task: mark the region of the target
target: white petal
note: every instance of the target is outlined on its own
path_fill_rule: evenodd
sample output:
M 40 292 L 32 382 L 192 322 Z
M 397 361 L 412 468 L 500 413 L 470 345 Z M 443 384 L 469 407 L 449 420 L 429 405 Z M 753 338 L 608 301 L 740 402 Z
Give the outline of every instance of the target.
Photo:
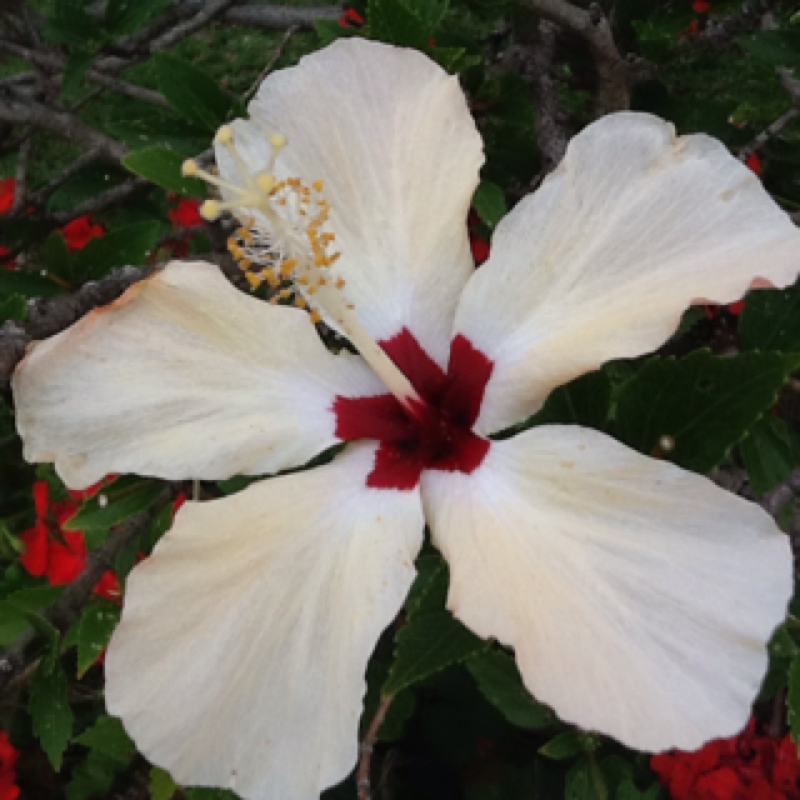
M 483 465 L 471 475 L 430 471 L 423 475 L 423 502 L 434 540 L 450 563 L 451 581 L 448 606 L 470 629 L 514 647 L 526 687 L 567 721 L 611 735 L 630 747 L 651 752 L 674 747 L 693 750 L 709 739 L 735 733 L 744 726 L 767 665 L 765 642 L 784 616 L 792 588 L 792 561 L 787 538 L 761 508 L 718 488 L 704 478 L 638 454 L 594 430 L 547 425 L 493 445 Z
M 232 497 L 201 504 L 187 503 L 151 558 L 134 569 L 128 584 L 122 622 L 115 633 L 106 657 L 107 701 L 147 758 L 170 772 L 182 784 L 228 787 L 247 800 L 316 800 L 322 790 L 344 779 L 356 762 L 366 663 L 380 634 L 398 612 L 415 575 L 413 561 L 421 543 L 423 523 L 419 493 L 366 489 L 365 482 L 374 458 L 374 446 L 364 445 L 349 449 L 329 466 L 261 482 Z
M 654 350 L 673 333 L 686 306 L 700 299 L 726 304 L 741 297 L 756 277 L 782 287 L 793 282 L 800 268 L 800 232 L 772 201 L 752 172 L 730 155 L 721 143 L 703 135 L 675 138 L 672 126 L 646 114 L 623 113 L 602 118 L 573 139 L 563 162 L 536 193 L 522 201 L 496 229 L 490 259 L 469 282 L 457 313 L 456 329 L 496 362 L 477 425 L 487 433 L 520 421 L 537 410 L 552 389 L 614 358 L 631 357 Z
M 324 348 L 306 314 L 295 309 L 272 307 L 238 291 L 210 263 L 174 263 L 147 280 L 135 285 L 113 304 L 93 311 L 62 334 L 35 345 L 18 368 L 13 381 L 19 429 L 28 462 L 53 461 L 66 484 L 75 488 L 88 486 L 111 472 L 133 472 L 169 479 L 223 479 L 237 473 L 259 474 L 300 465 L 336 441 L 331 405 L 336 394 L 372 395 L 383 389 L 359 358 L 334 356 Z
M 242 143 L 250 169 L 265 168 L 270 154 L 265 131 L 280 131 L 290 141 L 278 160 L 278 174 L 294 174 L 309 183 L 322 178 L 325 196 L 332 206 L 332 226 L 342 258 L 336 265 L 348 281 L 346 291 L 362 323 L 377 340 L 389 339 L 406 326 L 437 361 L 445 367 L 456 301 L 473 268 L 466 231 L 466 217 L 483 159 L 482 144 L 457 80 L 419 52 L 359 39 L 341 40 L 305 58 L 295 67 L 272 73 L 264 82 L 249 110 L 255 122 L 235 122 L 236 141 Z M 239 177 L 224 148 L 216 148 L 223 176 Z

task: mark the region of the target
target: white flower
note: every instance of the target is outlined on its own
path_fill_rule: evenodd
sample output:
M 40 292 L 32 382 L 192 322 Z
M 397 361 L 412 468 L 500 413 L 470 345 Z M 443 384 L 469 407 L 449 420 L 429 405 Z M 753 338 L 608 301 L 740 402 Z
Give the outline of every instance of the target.
M 363 357 L 332 354 L 323 347 L 304 310 L 264 304 L 232 288 L 210 264 L 177 262 L 31 352 L 15 376 L 18 422 L 29 461 L 53 461 L 68 486 L 82 488 L 113 472 L 211 480 L 294 468 L 338 441 L 360 439 L 324 467 L 266 480 L 224 500 L 186 504 L 152 556 L 131 573 L 123 618 L 106 659 L 108 703 L 146 755 L 183 783 L 231 787 L 247 799 L 310 800 L 345 777 L 355 763 L 366 664 L 377 638 L 405 602 L 426 521 L 452 572 L 448 606 L 471 630 L 513 647 L 527 687 L 567 720 L 644 750 L 693 747 L 741 729 L 766 667 L 765 642 L 784 615 L 792 584 L 788 542 L 760 508 L 668 463 L 641 456 L 593 429 L 543 425 L 501 442 L 484 438 L 533 414 L 553 388 L 614 358 L 646 354 L 668 338 L 691 301 L 733 302 L 758 278 L 785 287 L 800 268 L 800 235 L 749 171 L 706 135 L 675 138 L 671 126 L 649 115 L 625 113 L 603 118 L 575 137 L 560 168 L 497 227 L 488 264 L 474 272 L 464 223 L 482 160 L 481 143 L 456 80 L 417 52 L 348 39 L 268 77 L 250 108 L 251 117 L 217 136 L 224 202 L 205 206 L 209 216 L 227 208 L 253 223 L 234 248 L 239 255 L 283 270 L 318 313 L 350 336 Z

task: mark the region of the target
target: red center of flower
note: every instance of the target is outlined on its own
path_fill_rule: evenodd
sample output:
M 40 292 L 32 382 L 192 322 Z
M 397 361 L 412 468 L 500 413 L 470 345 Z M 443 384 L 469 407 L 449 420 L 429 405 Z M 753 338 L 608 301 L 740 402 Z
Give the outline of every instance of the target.
M 336 435 L 344 441 L 366 438 L 380 441 L 373 470 L 369 476 L 366 485 L 378 488 L 412 489 L 417 485 L 423 470 L 432 469 L 470 473 L 481 464 L 489 449 L 491 443 L 471 431 L 479 412 L 485 391 L 494 363 L 459 334 L 452 342 L 449 366 L 446 373 L 432 360 L 409 331 L 405 329 L 391 339 L 379 343 L 412 384 L 423 402 L 409 411 L 391 394 L 354 398 L 337 397 L 333 406 L 337 421 Z

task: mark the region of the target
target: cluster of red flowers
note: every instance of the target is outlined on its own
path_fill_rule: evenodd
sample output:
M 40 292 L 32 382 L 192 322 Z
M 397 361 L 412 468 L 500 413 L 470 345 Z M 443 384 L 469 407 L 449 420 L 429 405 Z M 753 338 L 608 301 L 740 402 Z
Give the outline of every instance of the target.
M 101 237 L 105 234 L 104 228 L 100 225 L 92 222 L 91 216 L 87 214 L 77 218 L 66 225 L 61 229 L 68 251 L 73 252 L 84 249 L 91 240 Z M 7 214 L 13 206 L 16 188 L 16 181 L 12 178 L 0 180 L 0 214 Z M 0 257 L 7 255 L 11 251 L 6 247 L 0 244 Z M 4 265 L 11 270 L 15 267 L 14 262 L 10 262 Z
M 0 731 L 0 800 L 17 800 L 20 795 L 20 788 L 16 784 L 16 774 L 15 765 L 19 757 L 19 753 L 14 747 L 11 742 L 8 733 L 4 731 Z
M 199 200 L 184 198 L 179 201 L 177 206 L 169 210 L 169 216 L 174 228 L 189 228 L 204 224 L 206 220 L 199 214 Z M 183 235 L 177 238 L 169 240 L 163 244 L 164 248 L 170 251 L 175 258 L 185 258 L 189 253 L 188 235 Z
M 676 800 L 800 800 L 800 763 L 796 745 L 788 735 L 780 739 L 758 732 L 756 720 L 752 719 L 744 731 L 734 738 L 714 740 L 695 752 L 675 751 L 651 757 L 650 765 Z
M 62 502 L 51 502 L 49 485 L 43 481 L 38 481 L 32 486 L 36 511 L 36 521 L 33 527 L 23 533 L 21 538 L 25 548 L 21 561 L 26 570 L 33 576 L 45 576 L 52 586 L 70 583 L 82 572 L 86 564 L 87 552 L 83 531 L 63 530 L 63 524 L 76 513 L 85 498 L 99 491 L 99 484 L 82 492 L 69 492 L 67 499 Z M 118 601 L 121 593 L 116 575 L 108 570 L 95 587 L 93 592 L 111 601 Z
M 339 20 L 339 24 L 343 27 L 360 27 L 364 25 L 365 21 L 363 17 L 358 12 L 353 9 L 345 9 Z

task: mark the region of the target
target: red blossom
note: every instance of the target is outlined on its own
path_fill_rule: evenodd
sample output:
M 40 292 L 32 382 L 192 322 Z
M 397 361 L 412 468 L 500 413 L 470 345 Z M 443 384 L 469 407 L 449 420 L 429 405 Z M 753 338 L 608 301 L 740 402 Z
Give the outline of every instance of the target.
M 76 513 L 84 499 L 99 488 L 101 483 L 83 492 L 75 492 L 64 502 L 51 502 L 49 488 L 45 481 L 36 481 L 33 487 L 36 520 L 34 526 L 20 535 L 25 548 L 21 558 L 22 566 L 32 575 L 39 577 L 44 576 L 52 586 L 73 582 L 86 566 L 87 551 L 83 532 L 64 530 L 62 525 Z M 106 572 L 94 589 L 95 593 L 111 600 L 118 599 L 120 592 L 116 576 L 111 572 Z
M 711 8 L 711 3 L 704 0 L 696 0 L 692 5 L 692 9 L 695 13 L 702 14 L 706 14 L 710 12 Z
M 17 800 L 20 796 L 20 789 L 16 784 L 16 774 L 15 765 L 19 757 L 19 752 L 13 745 L 7 732 L 0 730 L 0 800 Z
M 483 264 L 488 259 L 490 251 L 490 243 L 477 234 L 470 234 L 470 243 L 473 257 L 477 265 Z
M 105 233 L 104 229 L 101 225 L 92 223 L 91 216 L 87 214 L 77 218 L 63 227 L 62 231 L 68 250 L 72 252 L 78 251 L 84 249 L 91 240 L 102 237 Z
M 365 22 L 364 18 L 359 13 L 353 9 L 346 9 L 341 16 L 338 23 L 343 27 L 361 27 Z
M 653 756 L 649 764 L 670 792 L 673 800 L 798 800 L 800 796 L 800 763 L 796 747 L 788 735 L 781 739 L 757 732 L 757 723 L 753 718 L 744 731 L 735 737 L 712 741 L 699 750 L 694 752 L 674 751 Z
M 3 268 L 8 270 L 12 270 L 16 268 L 16 263 L 14 260 L 8 261 L 2 261 L 2 258 L 10 253 L 10 249 L 0 244 L 0 262 Z
M 758 153 L 752 153 L 745 161 L 746 166 L 752 170 L 756 175 L 761 175 L 762 171 L 762 162 L 760 157 Z
M 199 201 L 185 198 L 181 200 L 176 208 L 169 210 L 169 217 L 174 226 L 179 228 L 186 227 L 190 227 L 203 224 L 205 221 L 199 212 Z
M 16 181 L 12 178 L 8 178 L 0 181 L 0 214 L 7 214 L 10 210 L 14 202 Z

